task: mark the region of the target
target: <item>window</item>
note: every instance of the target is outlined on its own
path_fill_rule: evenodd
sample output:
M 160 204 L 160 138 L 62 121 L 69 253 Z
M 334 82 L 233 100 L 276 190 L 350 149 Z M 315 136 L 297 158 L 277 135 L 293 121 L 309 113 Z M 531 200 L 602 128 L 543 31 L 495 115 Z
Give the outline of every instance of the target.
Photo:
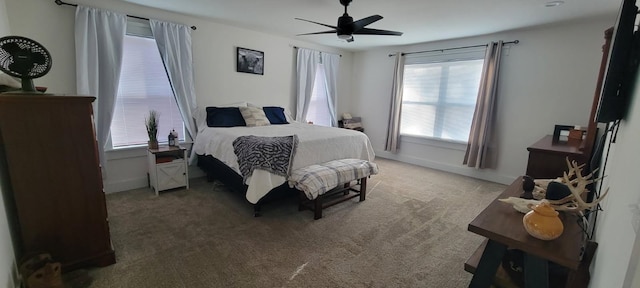
M 425 137 L 458 142 L 467 142 L 475 108 L 483 64 L 483 53 L 477 51 L 472 53 L 441 55 L 437 57 L 423 57 L 407 58 L 404 70 L 403 93 L 400 134 L 421 137 Z
M 324 66 L 321 64 L 319 64 L 315 74 L 314 86 L 308 110 L 306 120 L 312 122 L 316 125 L 331 126 L 331 115 L 329 105 L 329 101 L 327 93 L 327 86 L 326 82 Z
M 128 27 L 128 32 L 124 39 L 123 60 L 118 91 L 113 119 L 111 125 L 111 135 L 112 147 L 119 147 L 146 144 L 148 140 L 144 119 L 151 109 L 159 112 L 158 140 L 162 142 L 167 141 L 167 136 L 172 129 L 177 130 L 180 140 L 184 141 L 185 133 L 183 122 L 155 41 L 151 38 L 131 35 Z M 146 32 L 150 35 L 150 29 Z

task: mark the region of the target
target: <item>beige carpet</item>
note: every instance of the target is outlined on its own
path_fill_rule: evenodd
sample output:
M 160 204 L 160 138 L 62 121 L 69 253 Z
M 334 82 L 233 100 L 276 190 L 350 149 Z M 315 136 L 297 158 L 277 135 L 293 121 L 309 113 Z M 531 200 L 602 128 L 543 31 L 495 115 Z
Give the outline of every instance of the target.
M 252 207 L 244 198 L 218 182 L 209 183 L 202 179 L 192 179 L 190 190 L 174 190 L 155 196 L 151 189 L 140 189 L 107 195 L 107 201 L 112 240 L 117 256 L 117 264 L 102 268 L 91 269 L 87 272 L 91 280 L 75 286 L 108 287 L 436 287 L 467 287 L 471 277 L 463 268 L 463 264 L 481 242 L 482 238 L 466 230 L 467 224 L 506 187 L 501 185 L 384 159 L 376 159 L 381 173 L 369 179 L 367 200 L 360 203 L 355 199 L 326 209 L 322 219 L 314 221 L 311 211 L 298 212 L 295 198 L 265 205 L 262 217 L 252 218 Z

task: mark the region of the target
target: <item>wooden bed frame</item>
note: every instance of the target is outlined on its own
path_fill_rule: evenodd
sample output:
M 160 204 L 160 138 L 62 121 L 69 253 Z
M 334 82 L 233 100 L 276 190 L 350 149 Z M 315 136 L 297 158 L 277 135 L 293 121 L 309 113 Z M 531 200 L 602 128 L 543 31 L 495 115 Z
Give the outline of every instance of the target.
M 215 180 L 219 180 L 235 192 L 246 194 L 248 186 L 243 183 L 242 176 L 237 173 L 231 168 L 219 160 L 210 155 L 198 155 L 198 159 L 197 166 L 201 168 L 206 173 L 208 182 L 212 182 Z M 259 217 L 261 213 L 262 204 L 278 199 L 280 199 L 288 195 L 295 195 L 300 191 L 294 188 L 290 188 L 286 182 L 281 185 L 271 190 L 266 196 L 262 198 L 255 204 L 253 204 L 254 212 L 254 217 Z

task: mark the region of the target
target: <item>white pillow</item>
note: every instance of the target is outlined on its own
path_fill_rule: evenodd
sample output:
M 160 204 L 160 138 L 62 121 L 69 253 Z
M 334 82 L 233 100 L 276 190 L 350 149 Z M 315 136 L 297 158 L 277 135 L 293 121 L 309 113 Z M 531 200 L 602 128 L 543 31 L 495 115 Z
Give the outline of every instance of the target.
M 206 117 L 207 117 L 206 107 L 196 107 L 192 112 L 194 120 L 196 121 L 197 128 L 198 132 L 202 131 L 203 130 L 207 127 Z M 236 102 L 234 103 L 227 104 L 221 105 L 215 105 L 215 107 L 247 107 L 247 102 Z
M 247 126 L 250 127 L 261 126 L 265 126 L 270 125 L 270 121 L 269 121 L 261 107 L 238 107 L 244 119 Z

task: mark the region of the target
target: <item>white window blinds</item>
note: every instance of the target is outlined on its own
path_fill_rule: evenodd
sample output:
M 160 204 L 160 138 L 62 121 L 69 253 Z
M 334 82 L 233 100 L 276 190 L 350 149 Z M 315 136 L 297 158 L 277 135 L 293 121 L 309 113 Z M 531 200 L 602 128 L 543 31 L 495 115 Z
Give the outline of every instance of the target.
M 482 53 L 470 53 L 446 55 L 439 55 L 435 57 L 425 57 L 407 58 L 405 65 L 403 87 L 403 94 L 400 131 L 401 135 L 435 138 L 444 140 L 460 142 L 467 142 L 477 96 L 483 64 Z
M 113 147 L 120 147 L 147 143 L 148 139 L 144 120 L 151 109 L 159 112 L 158 140 L 166 143 L 169 132 L 174 129 L 178 132 L 180 140 L 184 140 L 185 133 L 181 116 L 171 89 L 169 81 L 154 39 L 150 38 L 126 35 L 124 41 L 124 51 L 122 68 L 114 115 L 111 125 L 111 138 Z

